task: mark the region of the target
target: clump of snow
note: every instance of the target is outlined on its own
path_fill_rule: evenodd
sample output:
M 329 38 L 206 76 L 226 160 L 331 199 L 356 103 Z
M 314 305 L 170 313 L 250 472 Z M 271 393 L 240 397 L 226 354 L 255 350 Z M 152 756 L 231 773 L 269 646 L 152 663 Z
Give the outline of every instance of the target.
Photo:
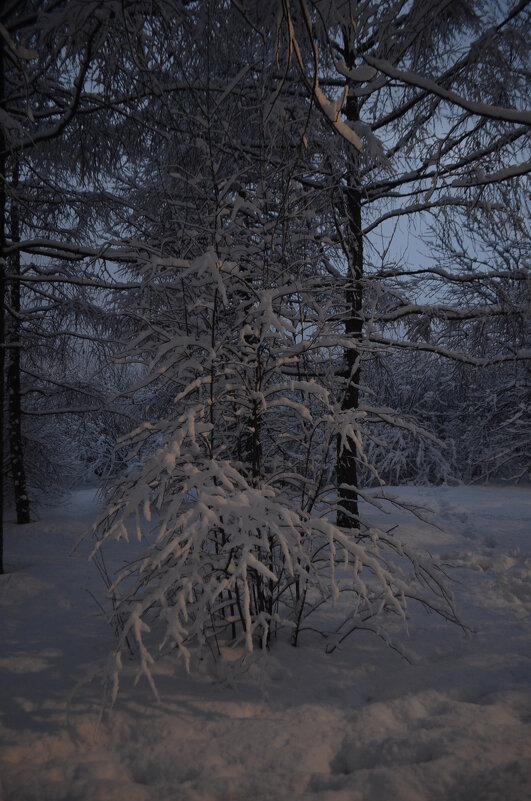
M 406 648 L 410 665 L 368 632 L 355 634 L 331 655 L 325 653 L 324 641 L 308 632 L 297 649 L 277 641 L 264 659 L 248 659 L 242 671 L 240 651 L 230 649 L 216 668 L 206 658 L 199 672 L 189 676 L 177 658 L 165 657 L 153 669 L 162 703 L 157 704 L 147 684 L 134 685 L 135 666 L 126 666 L 116 708 L 102 712 L 100 676 L 113 644 L 113 633 L 99 612 L 100 578 L 87 560 L 88 545 L 69 556 L 73 545 L 98 512 L 93 492 L 76 493 L 64 507 L 42 511 L 42 519 L 25 527 L 7 526 L 6 575 L 0 577 L 0 798 L 4 801 L 184 801 L 293 800 L 311 801 L 524 801 L 531 798 L 531 494 L 528 489 L 511 487 L 405 488 L 394 491 L 400 500 L 427 507 L 444 532 L 409 517 L 389 503 L 380 509 L 363 505 L 364 517 L 384 529 L 399 524 L 403 540 L 441 556 L 450 571 L 459 611 L 474 633 L 468 638 L 444 620 L 412 611 Z M 120 568 L 120 545 L 106 554 L 109 566 Z

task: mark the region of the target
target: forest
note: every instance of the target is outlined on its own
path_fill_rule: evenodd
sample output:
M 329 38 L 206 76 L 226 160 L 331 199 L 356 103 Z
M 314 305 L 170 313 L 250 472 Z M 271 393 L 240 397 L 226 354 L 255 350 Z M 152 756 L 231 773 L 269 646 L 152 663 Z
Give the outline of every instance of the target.
M 101 603 L 116 640 L 106 670 L 108 699 L 114 704 L 124 664 L 131 661 L 156 693 L 155 661 L 173 653 L 193 673 L 206 655 L 216 661 L 231 647 L 246 658 L 316 635 L 330 655 L 361 630 L 402 654 L 398 628 L 407 629 L 411 605 L 467 631 L 447 580 L 446 567 L 429 548 L 419 550 L 373 514 L 388 507 L 422 522 L 426 510 L 392 488 L 501 484 L 529 486 L 529 183 L 530 161 L 529 58 L 530 8 L 525 0 L 93 0 L 18 0 L 4 3 L 0 16 L 0 130 L 1 448 L 0 573 L 8 574 L 4 520 L 15 539 L 39 517 L 42 504 L 85 486 L 99 487 L 102 506 L 90 528 L 91 558 L 101 577 Z M 111 569 L 104 555 L 122 541 L 131 545 L 119 570 Z

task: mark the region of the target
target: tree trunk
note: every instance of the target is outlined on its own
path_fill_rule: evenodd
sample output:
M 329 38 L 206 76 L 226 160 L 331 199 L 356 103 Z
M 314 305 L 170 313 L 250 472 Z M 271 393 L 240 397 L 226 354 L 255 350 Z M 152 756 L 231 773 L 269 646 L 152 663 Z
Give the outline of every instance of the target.
M 359 164 L 359 154 L 352 152 L 350 158 L 348 181 L 345 191 L 345 203 L 348 220 L 345 238 L 348 262 L 348 276 L 345 291 L 346 314 L 345 333 L 352 342 L 361 341 L 363 325 L 362 311 L 363 297 L 363 242 L 361 222 L 361 194 Z M 358 523 L 358 492 L 357 447 L 350 437 L 342 444 L 338 434 L 337 445 L 337 477 L 339 509 L 337 515 L 337 525 L 353 529 Z M 343 374 L 347 381 L 342 400 L 342 411 L 357 410 L 359 403 L 360 360 L 361 353 L 358 348 L 352 347 L 345 350 L 343 357 Z M 359 121 L 359 108 L 357 96 L 349 95 L 345 108 L 345 115 L 349 122 Z M 353 53 L 345 45 L 345 61 L 350 68 L 354 65 Z
M 14 276 L 10 283 L 10 303 L 12 314 L 11 334 L 9 340 L 10 347 L 9 362 L 6 375 L 8 400 L 8 428 L 10 463 L 13 480 L 17 523 L 22 525 L 30 522 L 29 500 L 27 493 L 23 454 L 22 427 L 21 392 L 20 372 L 21 334 L 20 253 L 16 252 L 9 257 L 10 273 Z M 17 158 L 13 169 L 12 194 L 10 206 L 11 237 L 13 242 L 20 241 L 20 226 L 19 211 L 15 195 L 19 178 L 19 163 Z
M 4 449 L 3 445 L 4 425 L 4 399 L 5 347 L 5 293 L 6 289 L 5 274 L 5 211 L 6 207 L 5 194 L 5 166 L 6 162 L 5 151 L 5 138 L 3 128 L 0 124 L 0 574 L 4 573 L 3 562 L 3 533 L 4 469 Z M 4 39 L 0 36 L 0 108 L 3 108 L 4 90 Z

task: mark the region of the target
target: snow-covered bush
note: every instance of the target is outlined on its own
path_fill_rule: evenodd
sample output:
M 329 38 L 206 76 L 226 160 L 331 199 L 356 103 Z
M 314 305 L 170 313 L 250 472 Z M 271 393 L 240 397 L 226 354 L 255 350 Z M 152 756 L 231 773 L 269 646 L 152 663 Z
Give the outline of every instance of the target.
M 144 454 L 139 468 L 120 478 L 108 498 L 108 509 L 96 525 L 95 560 L 108 541 L 138 538 L 141 550 L 119 575 L 106 578 L 113 604 L 113 624 L 118 633 L 115 682 L 126 649 L 134 650 L 140 658 L 140 671 L 152 681 L 150 666 L 156 654 L 176 649 L 191 667 L 194 655 L 207 648 L 215 657 L 225 646 L 241 644 L 248 655 L 282 632 L 296 644 L 302 631 L 320 631 L 331 650 L 352 630 L 369 629 L 390 642 L 396 618 L 406 624 L 408 602 L 416 600 L 452 620 L 457 620 L 450 596 L 435 565 L 408 550 L 394 534 L 359 524 L 348 530 L 334 524 L 338 498 L 331 482 L 335 443 L 350 437 L 360 440 L 359 426 L 368 411 L 343 412 L 333 393 L 300 370 L 297 377 L 287 379 L 284 371 L 301 349 L 314 351 L 316 364 L 325 361 L 327 331 L 314 324 L 311 338 L 301 341 L 295 329 L 296 297 L 303 289 L 295 283 L 266 290 L 255 289 L 253 306 L 241 306 L 242 278 L 235 264 L 218 262 L 209 251 L 193 261 L 184 272 L 189 300 L 193 294 L 194 321 L 168 331 L 149 329 L 140 340 L 145 351 L 151 353 L 150 373 L 157 386 L 160 376 L 171 376 L 176 395 L 165 416 L 143 424 L 119 443 L 121 448 L 128 447 L 131 461 Z M 324 614 L 328 606 L 338 609 L 332 626 Z

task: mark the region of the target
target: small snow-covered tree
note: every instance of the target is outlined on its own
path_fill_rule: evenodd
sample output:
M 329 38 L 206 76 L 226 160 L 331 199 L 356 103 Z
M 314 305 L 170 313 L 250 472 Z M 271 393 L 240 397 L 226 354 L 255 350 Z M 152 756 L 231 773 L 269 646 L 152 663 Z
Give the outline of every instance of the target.
M 117 674 L 126 645 L 138 648 L 142 672 L 149 678 L 154 649 L 177 650 L 189 663 L 198 644 L 215 652 L 242 642 L 248 652 L 284 627 L 294 643 L 309 627 L 327 636 L 330 649 L 355 629 L 369 629 L 388 639 L 395 616 L 405 620 L 411 598 L 456 622 L 455 609 L 435 563 L 405 549 L 396 532 L 379 531 L 365 523 L 358 502 L 386 496 L 382 476 L 446 480 L 453 466 L 438 450 L 447 436 L 442 394 L 456 395 L 457 372 L 498 365 L 519 371 L 526 356 L 523 336 L 509 333 L 522 312 L 523 261 L 516 267 L 485 236 L 494 225 L 515 235 L 519 224 L 518 185 L 530 168 L 523 153 L 529 136 L 529 112 L 524 108 L 526 4 L 493 7 L 480 3 L 364 3 L 353 11 L 350 3 L 301 1 L 261 7 L 250 3 L 189 5 L 180 16 L 137 14 L 137 60 L 158 84 L 141 109 L 150 124 L 145 153 L 127 169 L 130 188 L 115 226 L 137 252 L 129 265 L 139 289 L 129 312 L 140 332 L 123 353 L 123 360 L 140 362 L 144 372 L 135 390 L 151 393 L 155 414 L 121 442 L 138 465 L 111 490 L 108 509 L 96 526 L 96 557 L 109 539 L 126 539 L 135 531 L 147 550 L 109 582 L 120 636 L 116 651 Z M 399 253 L 400 221 L 422 238 L 425 254 Z M 328 630 L 320 614 L 326 604 L 336 605 L 337 625 Z M 437 375 L 439 397 L 419 380 Z M 485 326 L 495 336 L 486 348 L 477 336 Z M 503 82 L 495 73 L 499 62 L 504 65 Z M 455 419 L 464 411 L 457 398 Z
M 161 90 L 153 136 L 160 146 L 153 163 L 140 164 L 147 179 L 145 193 L 152 205 L 135 224 L 147 233 L 133 269 L 140 290 L 131 314 L 145 325 L 121 358 L 141 362 L 147 371 L 137 387 L 152 391 L 157 415 L 120 442 L 140 464 L 110 492 L 108 509 L 96 526 L 96 556 L 109 539 L 127 539 L 134 530 L 141 541 L 151 541 L 147 551 L 109 583 L 121 634 L 115 657 L 119 669 L 126 644 L 136 643 L 143 673 L 150 679 L 151 631 L 163 651 L 175 647 L 189 661 L 195 642 L 215 650 L 242 641 L 249 653 L 258 641 L 264 645 L 279 627 L 287 628 L 295 644 L 301 631 L 313 626 L 327 636 L 331 649 L 354 629 L 369 629 L 388 639 L 384 621 L 405 617 L 409 598 L 456 621 L 452 601 L 434 564 L 407 550 L 395 536 L 367 525 L 345 503 L 344 486 L 353 503 L 365 496 L 357 480 L 339 481 L 340 498 L 334 490 L 336 449 L 340 458 L 355 443 L 356 455 L 342 465 L 368 464 L 359 430 L 370 417 L 416 432 L 415 424 L 381 405 L 348 400 L 361 356 L 375 351 L 357 315 L 356 332 L 346 325 L 344 259 L 352 255 L 355 239 L 346 207 L 355 189 L 336 180 L 339 158 L 352 159 L 331 137 L 345 134 L 350 148 L 360 143 L 329 116 L 324 98 L 301 83 L 299 65 L 291 58 L 289 24 L 286 50 L 280 50 L 261 17 L 254 26 L 240 9 L 208 3 L 205 11 L 193 8 L 175 23 L 163 63 L 172 74 L 159 73 Z M 317 616 L 326 603 L 337 604 L 339 617 L 335 630 L 327 630 Z M 151 19 L 143 41 L 147 66 L 151 62 L 155 22 Z M 136 185 L 134 207 L 139 208 L 144 187 Z M 230 34 L 239 47 L 226 49 Z M 280 35 L 287 18 L 281 14 Z

